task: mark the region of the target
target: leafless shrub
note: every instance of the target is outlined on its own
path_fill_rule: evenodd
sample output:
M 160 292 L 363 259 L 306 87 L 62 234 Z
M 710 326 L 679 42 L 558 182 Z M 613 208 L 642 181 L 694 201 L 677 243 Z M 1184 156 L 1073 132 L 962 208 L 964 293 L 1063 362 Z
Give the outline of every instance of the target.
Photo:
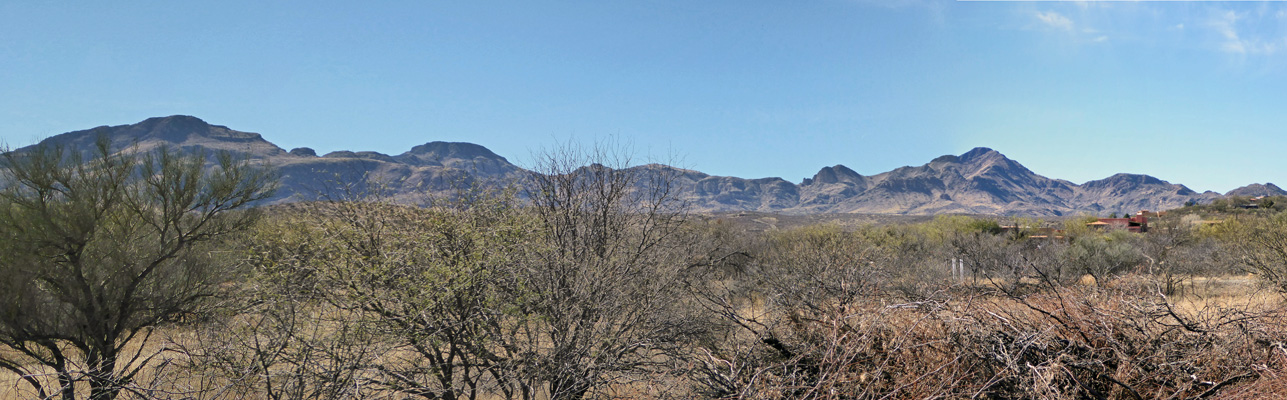
M 911 263 L 888 255 L 900 248 L 858 233 L 822 228 L 781 234 L 758 245 L 752 262 L 744 266 L 753 285 L 725 282 L 693 291 L 704 307 L 725 322 L 725 328 L 695 354 L 691 375 L 699 393 L 718 398 L 812 398 L 816 399 L 941 398 L 1046 399 L 1115 398 L 1233 398 L 1232 393 L 1262 393 L 1282 382 L 1284 328 L 1277 305 L 1255 306 L 1209 302 L 1197 307 L 1177 305 L 1168 295 L 1166 276 L 1125 273 L 1117 266 L 1100 271 L 1099 285 L 1089 287 L 1072 284 L 1087 268 L 1067 258 L 1070 244 L 1056 240 L 1014 238 L 983 233 L 951 236 L 949 250 L 967 259 L 981 281 L 959 285 L 938 281 L 919 298 L 907 298 L 907 291 L 895 291 L 896 269 Z M 1179 243 L 1164 257 L 1173 260 L 1198 241 Z
M 516 305 L 524 317 L 513 320 L 504 333 L 506 356 L 516 361 L 516 374 L 523 398 L 577 399 L 595 395 L 611 395 L 607 388 L 665 375 L 668 357 L 693 331 L 677 279 L 680 270 L 689 259 L 681 231 L 686 207 L 676 196 L 673 171 L 654 165 L 631 167 L 627 151 L 603 146 L 587 149 L 569 144 L 541 155 L 536 162 L 527 194 L 541 242 L 535 261 L 518 272 L 523 278 L 525 301 Z

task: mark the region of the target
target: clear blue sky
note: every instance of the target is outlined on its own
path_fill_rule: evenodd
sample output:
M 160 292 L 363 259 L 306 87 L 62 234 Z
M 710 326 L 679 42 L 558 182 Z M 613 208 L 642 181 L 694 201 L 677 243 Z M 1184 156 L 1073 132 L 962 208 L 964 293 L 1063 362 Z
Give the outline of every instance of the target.
M 981 146 L 994 148 L 1043 175 L 1080 183 L 1119 172 L 1145 173 L 1198 190 L 1225 191 L 1252 182 L 1287 182 L 1287 2 L 963 2 L 922 0 L 712 1 L 334 1 L 8 1 L 0 2 L 0 141 L 15 148 L 54 134 L 96 126 L 135 123 L 148 117 L 187 114 L 238 130 L 258 132 L 284 148 L 308 146 L 322 153 L 342 149 L 399 153 L 433 140 L 475 142 L 522 164 L 534 151 L 560 140 L 592 141 L 611 136 L 633 144 L 642 157 L 678 154 L 680 165 L 713 174 L 749 177 L 779 176 L 797 183 L 826 165 L 843 164 L 868 175 Z

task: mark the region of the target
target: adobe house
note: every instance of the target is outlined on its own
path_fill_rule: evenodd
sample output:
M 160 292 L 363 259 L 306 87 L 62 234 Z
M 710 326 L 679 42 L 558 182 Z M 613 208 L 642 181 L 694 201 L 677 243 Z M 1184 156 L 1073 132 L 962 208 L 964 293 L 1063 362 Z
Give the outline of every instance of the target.
M 1087 223 L 1087 226 L 1096 229 L 1107 229 L 1109 228 L 1124 229 L 1134 233 L 1146 233 L 1148 230 L 1147 216 L 1147 211 L 1142 211 L 1135 216 L 1128 218 L 1099 218 L 1096 222 Z

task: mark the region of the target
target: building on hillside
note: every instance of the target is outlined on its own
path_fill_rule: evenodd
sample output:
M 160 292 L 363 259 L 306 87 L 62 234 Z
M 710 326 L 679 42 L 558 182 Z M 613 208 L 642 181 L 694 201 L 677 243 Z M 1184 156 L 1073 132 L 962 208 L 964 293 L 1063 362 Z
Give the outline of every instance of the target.
M 1095 229 L 1125 229 L 1134 233 L 1146 233 L 1148 229 L 1147 217 L 1142 215 L 1128 218 L 1099 218 L 1097 221 L 1086 224 L 1088 226 Z
M 1257 209 L 1261 207 L 1262 200 L 1266 199 L 1266 196 L 1259 196 L 1248 199 L 1247 198 L 1247 202 L 1242 204 L 1238 204 L 1238 207 L 1245 209 Z

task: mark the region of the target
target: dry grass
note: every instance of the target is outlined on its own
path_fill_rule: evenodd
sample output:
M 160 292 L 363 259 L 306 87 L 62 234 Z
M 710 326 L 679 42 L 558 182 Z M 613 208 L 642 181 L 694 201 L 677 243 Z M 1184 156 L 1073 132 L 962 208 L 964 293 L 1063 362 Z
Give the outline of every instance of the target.
M 693 369 L 720 368 L 734 390 L 722 394 L 731 398 L 894 398 L 1028 398 L 1039 399 L 1112 398 L 1144 398 L 1287 399 L 1287 321 L 1282 296 L 1261 286 L 1248 275 L 1189 278 L 1182 292 L 1163 301 L 1150 290 L 1148 279 L 1127 276 L 1107 289 L 1079 285 L 1015 297 L 980 293 L 975 286 L 943 301 L 891 305 L 887 298 L 840 305 L 813 313 L 778 314 L 762 297 L 744 302 L 737 311 L 744 317 L 765 323 L 776 319 L 775 336 L 787 351 L 773 351 L 760 335 L 729 335 L 720 352 L 694 352 Z M 166 368 L 139 376 L 139 388 L 162 389 L 156 397 L 179 398 L 196 391 L 228 387 L 228 382 L 175 367 L 178 355 L 171 355 L 154 363 Z M 603 389 L 600 393 L 613 398 L 693 398 L 691 371 L 680 368 L 669 377 L 652 377 Z M 190 327 L 164 330 L 143 346 L 146 352 L 164 351 L 168 340 L 191 345 L 195 339 Z M 34 399 L 34 393 L 11 372 L 0 372 L 0 399 Z M 210 392 L 193 398 L 261 398 L 255 393 Z
M 175 385 L 176 371 L 175 362 L 183 360 L 184 356 L 173 351 L 171 343 L 191 340 L 191 329 L 186 327 L 158 328 L 146 342 L 141 338 L 127 344 L 124 349 L 124 354 L 131 356 L 138 351 L 143 359 L 152 354 L 158 354 L 148 366 L 144 368 L 135 379 L 135 384 L 126 389 L 124 396 L 128 397 L 129 390 L 141 393 L 158 390 L 152 397 L 179 397 L 198 390 L 186 384 Z M 0 370 L 0 400 L 34 399 L 39 398 L 37 392 L 17 374 L 7 370 Z M 42 367 L 32 359 L 23 364 L 37 375 L 38 379 L 47 387 L 58 387 L 56 375 L 52 369 Z M 77 386 L 78 396 L 87 397 L 89 391 L 86 383 Z M 5 357 L 17 356 L 10 349 L 0 349 L 0 356 Z
M 708 357 L 708 365 L 719 367 L 727 380 L 714 392 L 727 398 L 896 399 L 945 398 L 1044 399 L 1116 398 L 1167 399 L 1194 398 L 1281 398 L 1287 385 L 1287 312 L 1280 296 L 1245 276 L 1191 278 L 1183 293 L 1166 299 L 1148 278 L 1127 276 L 1102 289 L 1090 284 L 1007 294 L 987 290 L 987 285 L 968 284 L 957 287 L 954 297 L 935 301 L 891 305 L 887 296 L 817 309 L 810 312 L 774 313 L 747 306 L 758 321 L 780 320 L 771 338 L 783 344 L 777 352 L 761 346 L 761 352 Z M 754 346 L 745 341 L 724 347 Z

